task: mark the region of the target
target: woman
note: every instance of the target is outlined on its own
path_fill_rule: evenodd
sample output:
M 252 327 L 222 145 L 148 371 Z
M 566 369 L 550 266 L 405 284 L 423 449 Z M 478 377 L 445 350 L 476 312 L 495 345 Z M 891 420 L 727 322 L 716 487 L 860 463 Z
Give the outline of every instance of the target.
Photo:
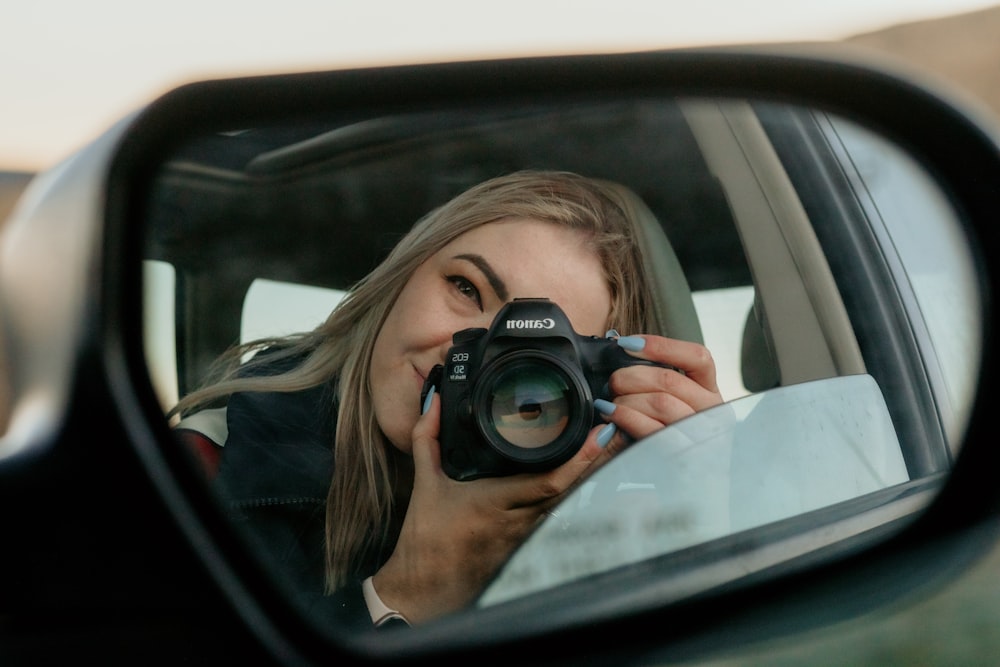
M 389 618 L 417 624 L 468 605 L 549 508 L 623 446 L 685 416 L 721 402 L 711 357 L 702 345 L 640 333 L 654 331 L 650 293 L 642 277 L 642 253 L 617 192 L 601 183 L 563 172 L 519 172 L 477 185 L 426 216 L 400 241 L 386 260 L 358 284 L 318 329 L 289 339 L 262 341 L 230 351 L 222 378 L 184 398 L 174 411 L 184 416 L 225 404 L 226 430 L 216 440 L 225 445 L 216 481 L 236 515 L 299 588 L 308 590 L 322 571 L 328 596 L 315 600 L 317 610 L 378 624 Z M 443 362 L 454 332 L 471 327 L 489 327 L 501 306 L 518 297 L 547 297 L 563 309 L 577 334 L 603 336 L 610 329 L 633 334 L 617 339 L 620 346 L 634 356 L 683 369 L 684 373 L 651 366 L 631 366 L 615 371 L 608 382 L 614 399 L 598 406 L 608 423 L 593 428 L 573 458 L 551 471 L 457 482 L 442 473 L 438 444 L 440 399 L 432 390 L 422 407 L 418 396 L 432 367 Z M 240 363 L 248 351 L 260 351 L 250 362 Z

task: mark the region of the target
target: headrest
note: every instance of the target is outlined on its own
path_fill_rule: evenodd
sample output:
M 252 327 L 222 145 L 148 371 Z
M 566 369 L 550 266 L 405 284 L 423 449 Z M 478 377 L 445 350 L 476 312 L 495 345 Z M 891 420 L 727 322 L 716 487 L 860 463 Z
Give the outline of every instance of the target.
M 744 387 L 752 392 L 758 392 L 780 386 L 780 374 L 773 350 L 773 342 L 770 336 L 770 330 L 759 297 L 755 296 L 753 303 L 748 313 L 743 333 L 741 355 L 741 370 Z
M 643 259 L 644 273 L 652 292 L 654 303 L 654 318 L 659 334 L 668 337 L 700 343 L 704 342 L 700 324 L 693 300 L 689 284 L 674 250 L 661 224 L 645 202 L 632 190 L 620 184 L 609 181 L 601 181 L 616 196 L 624 212 L 634 222 Z

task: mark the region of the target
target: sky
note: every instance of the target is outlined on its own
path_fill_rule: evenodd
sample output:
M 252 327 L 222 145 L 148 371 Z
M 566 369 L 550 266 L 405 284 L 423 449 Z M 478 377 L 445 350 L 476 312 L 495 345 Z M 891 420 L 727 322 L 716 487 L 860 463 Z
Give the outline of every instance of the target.
M 108 128 L 115 120 L 180 84 L 199 79 L 425 61 L 592 52 L 596 53 L 717 44 L 832 40 L 900 23 L 961 13 L 996 5 L 998 0 L 653 0 L 508 0 L 480 3 L 473 0 L 360 0 L 350 3 L 339 0 L 174 0 L 157 3 L 132 0 L 22 0 L 7 9 L 0 32 L 0 170 L 38 171 L 54 165 Z

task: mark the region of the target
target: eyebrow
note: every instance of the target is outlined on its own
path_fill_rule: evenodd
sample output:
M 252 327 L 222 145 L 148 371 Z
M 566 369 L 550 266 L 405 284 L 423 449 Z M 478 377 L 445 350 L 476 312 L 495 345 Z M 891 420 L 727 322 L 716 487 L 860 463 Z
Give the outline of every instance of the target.
M 509 297 L 508 289 L 504 281 L 500 278 L 486 259 L 480 255 L 476 254 L 459 254 L 455 258 L 467 261 L 473 264 L 481 271 L 500 300 L 504 302 L 508 301 Z

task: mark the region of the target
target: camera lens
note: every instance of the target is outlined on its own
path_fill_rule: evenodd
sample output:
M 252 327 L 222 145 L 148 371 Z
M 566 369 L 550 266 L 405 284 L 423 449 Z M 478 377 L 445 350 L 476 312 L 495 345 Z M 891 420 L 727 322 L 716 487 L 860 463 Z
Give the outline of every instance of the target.
M 579 368 L 554 354 L 535 349 L 522 349 L 500 356 L 487 365 L 475 383 L 471 404 L 479 432 L 492 449 L 522 470 L 539 470 L 553 467 L 569 459 L 582 443 L 593 420 L 591 391 Z
M 570 418 L 570 396 L 571 388 L 564 375 L 557 370 L 547 365 L 520 363 L 504 369 L 494 380 L 491 393 L 487 399 L 489 412 L 494 429 L 505 440 L 515 446 L 526 448 L 544 447 L 557 440 L 565 430 Z

